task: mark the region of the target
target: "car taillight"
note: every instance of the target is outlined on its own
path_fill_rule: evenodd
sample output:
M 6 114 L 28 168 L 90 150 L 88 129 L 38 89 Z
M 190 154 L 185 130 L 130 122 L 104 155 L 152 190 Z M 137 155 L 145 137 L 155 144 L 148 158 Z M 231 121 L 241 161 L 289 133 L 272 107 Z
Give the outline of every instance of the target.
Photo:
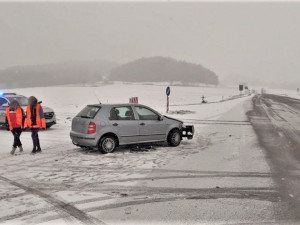
M 96 133 L 96 124 L 94 122 L 90 122 L 89 125 L 88 130 L 88 134 L 91 134 Z

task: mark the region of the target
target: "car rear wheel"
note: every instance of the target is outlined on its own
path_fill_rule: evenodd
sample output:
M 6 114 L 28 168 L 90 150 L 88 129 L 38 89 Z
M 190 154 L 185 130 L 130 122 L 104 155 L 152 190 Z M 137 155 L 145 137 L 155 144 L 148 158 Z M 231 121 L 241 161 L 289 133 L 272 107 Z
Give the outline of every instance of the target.
M 167 140 L 170 145 L 170 146 L 174 146 L 175 147 L 179 145 L 181 141 L 181 134 L 179 130 L 178 129 L 174 129 L 176 130 L 173 130 L 169 133 L 168 138 Z
M 101 138 L 99 148 L 100 152 L 104 154 L 111 153 L 114 151 L 117 145 L 117 143 L 116 139 L 112 136 L 105 136 Z

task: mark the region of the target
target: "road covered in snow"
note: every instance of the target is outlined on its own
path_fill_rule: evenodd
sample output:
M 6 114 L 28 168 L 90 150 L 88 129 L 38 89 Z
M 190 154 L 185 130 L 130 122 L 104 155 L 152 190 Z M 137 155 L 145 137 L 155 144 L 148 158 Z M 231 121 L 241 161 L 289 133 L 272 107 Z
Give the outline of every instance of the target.
M 165 108 L 165 86 L 126 84 L 115 84 L 96 87 L 56 87 L 21 89 L 14 91 L 28 96 L 35 95 L 42 100 L 44 104 L 53 108 L 57 112 L 58 124 L 48 130 L 40 132 L 42 154 L 30 155 L 31 145 L 30 132 L 23 132 L 21 138 L 25 151 L 14 156 L 9 155 L 13 136 L 5 130 L 0 130 L 0 163 L 1 168 L 0 179 L 0 224 L 161 224 L 236 224 L 249 223 L 262 224 L 293 223 L 297 218 L 291 208 L 290 195 L 296 196 L 296 192 L 286 193 L 285 187 L 279 185 L 282 179 L 290 180 L 287 176 L 279 177 L 268 158 L 270 157 L 262 147 L 266 147 L 257 135 L 262 128 L 256 127 L 256 121 L 266 121 L 268 117 L 258 118 L 251 96 L 239 98 L 232 98 L 238 91 L 230 89 L 190 87 L 172 87 L 171 106 L 169 115 L 182 120 L 187 124 L 195 125 L 196 132 L 193 140 L 184 140 L 180 146 L 173 148 L 163 144 L 151 145 L 150 149 L 138 151 L 131 146 L 118 148 L 113 154 L 102 155 L 96 151 L 87 151 L 72 145 L 69 136 L 71 120 L 86 104 L 95 103 L 95 94 L 106 103 L 127 102 L 130 97 L 138 96 L 141 103 L 154 108 L 164 114 Z M 202 95 L 206 95 L 209 104 L 199 104 Z M 298 178 L 297 170 L 293 171 L 294 179 Z
M 266 149 L 266 155 L 272 170 L 272 175 L 276 183 L 276 185 L 282 197 L 282 200 L 286 202 L 288 207 L 288 211 L 295 220 L 300 221 L 300 172 L 300 101 L 299 99 L 282 96 L 267 94 L 263 95 L 258 95 L 253 98 L 254 110 L 249 112 L 249 116 L 259 139 L 260 144 Z

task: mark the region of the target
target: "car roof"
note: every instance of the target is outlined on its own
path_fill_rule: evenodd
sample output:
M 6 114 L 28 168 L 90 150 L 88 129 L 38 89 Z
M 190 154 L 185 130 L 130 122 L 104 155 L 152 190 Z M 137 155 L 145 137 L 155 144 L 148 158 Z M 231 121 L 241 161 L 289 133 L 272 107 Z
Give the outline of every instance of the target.
M 6 94 L 5 92 L 4 94 L 0 95 L 0 97 L 4 98 L 9 97 L 25 97 L 25 96 L 17 94 L 9 93 Z
M 10 99 L 8 98 L 19 97 L 23 97 L 27 98 L 27 97 L 22 95 L 16 94 L 12 93 L 14 94 L 7 93 L 9 94 L 0 95 L 0 98 L 2 98 L 9 102 L 10 104 Z

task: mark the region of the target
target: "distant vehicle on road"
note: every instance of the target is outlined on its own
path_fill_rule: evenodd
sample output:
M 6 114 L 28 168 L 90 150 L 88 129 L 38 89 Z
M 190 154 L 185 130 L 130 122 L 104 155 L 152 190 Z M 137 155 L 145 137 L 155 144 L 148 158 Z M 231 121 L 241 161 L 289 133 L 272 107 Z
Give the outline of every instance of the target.
M 26 114 L 26 108 L 28 104 L 28 98 L 22 95 L 19 95 L 15 93 L 0 93 L 0 125 L 5 126 L 7 126 L 6 109 L 9 105 L 11 101 L 16 100 L 17 100 L 23 109 Z M 46 123 L 46 127 L 49 128 L 55 124 L 56 124 L 56 119 L 55 112 L 51 108 L 42 105 L 43 110 L 44 112 Z
M 116 104 L 112 105 L 108 104 L 96 104 L 94 105 L 87 105 L 72 121 L 72 129 L 70 133 L 70 136 L 74 145 L 86 148 L 98 148 L 103 154 L 113 152 L 117 146 L 122 145 L 146 143 L 166 141 L 172 146 L 178 146 L 184 136 L 185 137 L 192 140 L 194 133 L 194 126 L 185 126 L 182 121 L 165 116 L 146 106 L 138 104 Z

